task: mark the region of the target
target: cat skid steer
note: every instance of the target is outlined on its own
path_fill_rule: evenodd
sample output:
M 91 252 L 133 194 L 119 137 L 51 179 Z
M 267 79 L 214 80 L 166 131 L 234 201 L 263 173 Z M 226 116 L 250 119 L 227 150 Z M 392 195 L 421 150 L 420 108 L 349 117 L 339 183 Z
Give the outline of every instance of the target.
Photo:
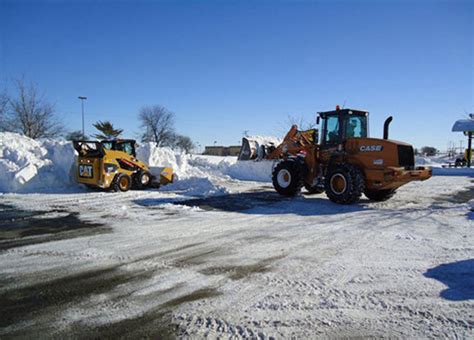
M 157 173 L 152 174 L 149 167 L 145 164 L 137 159 L 135 149 L 136 141 L 127 139 L 117 139 L 115 140 L 91 141 L 73 141 L 73 145 L 78 154 L 76 168 L 76 178 L 77 182 L 92 188 L 98 188 L 117 191 L 127 191 L 132 188 L 135 189 L 143 189 L 153 187 L 157 188 L 162 185 L 172 183 L 174 178 L 173 169 L 168 167 L 158 168 Z

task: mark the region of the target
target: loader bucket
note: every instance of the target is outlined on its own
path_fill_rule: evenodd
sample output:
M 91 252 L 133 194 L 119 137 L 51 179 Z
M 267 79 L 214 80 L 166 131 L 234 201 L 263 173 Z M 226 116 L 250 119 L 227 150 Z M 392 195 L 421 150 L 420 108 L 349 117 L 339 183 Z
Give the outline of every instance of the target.
M 150 167 L 149 170 L 153 177 L 152 178 L 152 183 L 156 186 L 164 185 L 168 184 L 173 183 L 175 176 L 173 172 L 173 169 L 169 167 Z
M 248 160 L 255 159 L 257 156 L 257 146 L 256 142 L 246 137 L 242 137 L 242 144 L 240 152 L 238 158 L 238 160 Z
M 255 137 L 243 137 L 241 149 L 237 160 L 259 160 L 266 159 L 267 155 L 274 151 L 277 145 L 281 142 L 275 138 L 271 137 Z

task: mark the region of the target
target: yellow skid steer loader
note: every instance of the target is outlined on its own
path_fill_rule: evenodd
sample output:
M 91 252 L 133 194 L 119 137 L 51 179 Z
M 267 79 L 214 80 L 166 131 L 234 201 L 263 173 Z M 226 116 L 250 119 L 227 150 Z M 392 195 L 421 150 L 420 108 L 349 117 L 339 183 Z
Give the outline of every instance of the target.
M 110 189 L 116 191 L 127 191 L 131 188 L 138 189 L 143 189 L 172 183 L 174 178 L 173 169 L 168 167 L 160 168 L 160 173 L 153 175 L 147 165 L 137 159 L 135 149 L 136 141 L 128 139 L 117 139 L 115 140 L 91 141 L 73 141 L 73 145 L 78 154 L 77 161 L 76 178 L 77 182 L 93 188 Z

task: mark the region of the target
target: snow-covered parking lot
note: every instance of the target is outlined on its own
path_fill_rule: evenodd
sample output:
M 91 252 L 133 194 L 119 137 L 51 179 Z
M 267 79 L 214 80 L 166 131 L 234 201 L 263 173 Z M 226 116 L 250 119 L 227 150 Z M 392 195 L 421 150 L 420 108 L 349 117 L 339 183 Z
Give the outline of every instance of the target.
M 386 202 L 376 203 L 363 199 L 357 204 L 345 206 L 332 203 L 323 195 L 302 195 L 292 199 L 282 197 L 275 193 L 270 181 L 273 162 L 238 162 L 233 158 L 178 154 L 146 143 L 138 149 L 138 157 L 151 166 L 171 166 L 179 179 L 174 184 L 155 190 L 115 193 L 84 190 L 73 181 L 74 152 L 70 143 L 58 141 L 34 141 L 18 134 L 0 133 L 0 232 L 0 337 L 107 338 L 240 337 L 244 338 L 373 337 L 474 337 L 474 211 L 473 170 L 441 168 L 443 160 L 419 158 L 418 163 L 435 165 L 434 177 L 424 182 L 414 182 L 400 188 L 394 198 Z
M 148 337 L 248 337 L 252 338 L 311 337 L 453 337 L 474 338 L 474 228 L 468 201 L 474 197 L 472 178 L 463 176 L 434 176 L 429 181 L 407 184 L 389 202 L 375 203 L 363 199 L 359 204 L 348 206 L 334 205 L 323 194 L 286 199 L 277 195 L 269 183 L 242 181 L 226 178 L 219 181 L 220 193 L 196 198 L 179 191 L 131 191 L 127 193 L 79 192 L 56 194 L 3 194 L 0 198 L 0 337 Z

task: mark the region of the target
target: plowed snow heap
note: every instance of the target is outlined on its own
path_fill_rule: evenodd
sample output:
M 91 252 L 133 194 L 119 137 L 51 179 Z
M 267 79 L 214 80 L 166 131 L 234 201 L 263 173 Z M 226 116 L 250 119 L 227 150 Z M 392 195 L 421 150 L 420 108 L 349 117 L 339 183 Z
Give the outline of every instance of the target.
M 72 145 L 68 141 L 45 140 L 37 141 L 18 134 L 5 132 L 0 134 L 0 192 L 17 192 L 56 191 L 56 188 L 66 188 L 75 185 L 70 176 L 70 170 L 74 160 L 74 151 Z

